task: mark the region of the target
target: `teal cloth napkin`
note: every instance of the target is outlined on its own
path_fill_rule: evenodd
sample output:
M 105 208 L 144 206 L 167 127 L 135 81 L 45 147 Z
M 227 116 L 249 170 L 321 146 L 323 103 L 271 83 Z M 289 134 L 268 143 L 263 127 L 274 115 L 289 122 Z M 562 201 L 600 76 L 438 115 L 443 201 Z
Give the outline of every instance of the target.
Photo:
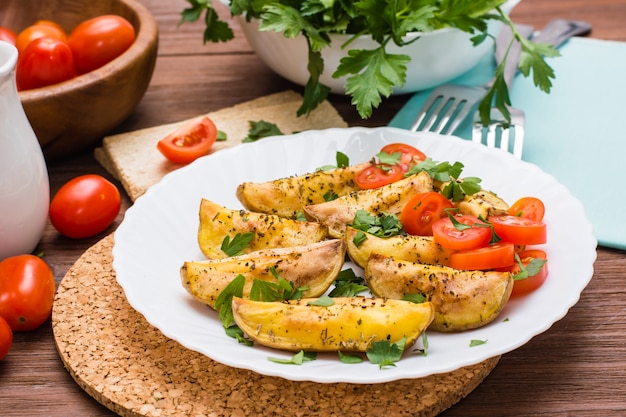
M 517 75 L 510 92 L 513 105 L 524 110 L 526 114 L 526 134 L 523 159 L 536 165 L 556 178 L 583 204 L 600 245 L 626 250 L 626 189 L 623 178 L 626 159 L 626 43 L 585 38 L 573 38 L 559 48 L 562 56 L 548 60 L 556 75 L 550 94 L 546 94 L 533 86 L 532 79 Z M 410 128 L 416 111 L 420 108 L 432 90 L 427 90 L 414 94 L 390 123 L 391 127 Z M 475 68 L 452 82 L 469 85 L 480 85 L 488 80 L 494 69 L 493 57 L 486 57 Z M 457 128 L 455 135 L 465 139 L 471 139 L 471 120 L 467 120 Z

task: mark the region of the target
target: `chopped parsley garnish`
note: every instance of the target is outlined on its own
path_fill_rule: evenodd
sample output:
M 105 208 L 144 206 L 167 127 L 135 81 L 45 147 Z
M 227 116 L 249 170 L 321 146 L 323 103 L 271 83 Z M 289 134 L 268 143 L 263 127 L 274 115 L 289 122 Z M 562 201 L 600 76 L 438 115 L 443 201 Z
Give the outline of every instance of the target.
M 250 127 L 248 134 L 242 141 L 244 143 L 248 143 L 253 142 L 266 137 L 275 136 L 280 136 L 284 133 L 279 129 L 277 125 L 273 123 L 261 120 L 262 121 L 249 121 Z
M 376 215 L 374 215 L 364 210 L 357 210 L 353 223 L 349 225 L 358 230 L 380 237 L 389 237 L 402 234 L 404 233 L 399 218 L 394 214 L 383 213 Z
M 303 363 L 315 360 L 317 356 L 315 352 L 306 352 L 301 350 L 289 359 L 284 359 L 272 357 L 267 358 L 271 361 L 276 363 L 283 364 L 302 365 Z
M 513 276 L 513 280 L 521 280 L 537 275 L 541 270 L 547 261 L 543 259 L 539 258 L 532 258 L 530 262 L 525 266 L 523 264 L 518 254 L 516 252 L 515 257 L 516 261 L 519 267 L 520 271 Z
M 255 235 L 253 232 L 242 233 L 237 233 L 233 239 L 231 240 L 230 236 L 226 235 L 223 240 L 220 249 L 229 256 L 235 256 L 241 254 L 246 247 L 250 244 Z
M 393 343 L 387 340 L 372 342 L 367 350 L 366 354 L 371 363 L 378 364 L 380 369 L 390 366 L 396 366 L 395 363 L 400 360 L 404 351 L 404 347 L 406 342 L 406 337 L 395 343 Z
M 329 294 L 330 297 L 351 297 L 369 289 L 362 278 L 356 275 L 352 269 L 341 270 L 334 283 L 334 287 Z
M 485 344 L 487 343 L 487 340 L 483 340 L 473 339 L 469 341 L 471 342 L 470 343 L 469 346 L 472 347 L 473 347 Z

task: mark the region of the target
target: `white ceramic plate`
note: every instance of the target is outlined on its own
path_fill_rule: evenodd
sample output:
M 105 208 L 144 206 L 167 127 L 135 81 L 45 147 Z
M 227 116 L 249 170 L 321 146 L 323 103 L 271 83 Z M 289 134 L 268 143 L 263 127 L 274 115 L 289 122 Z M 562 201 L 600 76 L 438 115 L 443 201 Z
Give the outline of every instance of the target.
M 221 363 L 291 380 L 307 380 L 319 382 L 379 383 L 405 378 L 416 378 L 455 370 L 510 351 L 524 344 L 562 318 L 575 303 L 592 276 L 597 244 L 581 204 L 558 182 L 535 166 L 516 159 L 509 154 L 460 139 L 427 133 L 415 133 L 393 128 L 350 128 L 306 132 L 282 137 L 268 138 L 215 153 L 170 174 L 150 189 L 130 208 L 115 234 L 113 266 L 130 304 L 166 336 Z M 236 186 L 245 181 L 262 181 L 309 172 L 322 165 L 334 164 L 337 150 L 347 154 L 352 163 L 362 162 L 376 154 L 383 145 L 394 142 L 411 143 L 437 161 L 461 161 L 465 164 L 464 176 L 477 176 L 483 179 L 484 188 L 495 191 L 507 201 L 511 202 L 527 194 L 542 198 L 547 208 L 548 242 L 545 246 L 549 258 L 550 276 L 539 290 L 523 298 L 510 301 L 497 321 L 481 329 L 454 334 L 428 333 L 428 355 L 406 353 L 397 366 L 383 369 L 367 361 L 357 364 L 342 364 L 335 354 L 320 355 L 317 360 L 299 366 L 273 363 L 268 357 L 290 358 L 293 354 L 256 346 L 247 347 L 226 336 L 215 312 L 191 298 L 180 283 L 179 270 L 184 261 L 204 259 L 197 245 L 198 209 L 202 197 L 231 208 L 242 208 L 235 195 Z M 482 345 L 470 347 L 470 340 L 487 341 Z

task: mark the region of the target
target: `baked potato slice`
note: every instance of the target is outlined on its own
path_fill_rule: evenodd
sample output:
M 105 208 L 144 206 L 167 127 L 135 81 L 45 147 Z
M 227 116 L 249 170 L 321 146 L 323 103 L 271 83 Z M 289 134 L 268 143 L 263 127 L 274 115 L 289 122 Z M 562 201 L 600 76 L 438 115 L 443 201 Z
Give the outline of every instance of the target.
M 306 245 L 283 248 L 268 249 L 223 259 L 185 262 L 181 268 L 180 273 L 183 287 L 197 300 L 213 308 L 217 297 L 227 285 L 239 275 L 244 275 L 245 283 L 243 290 L 243 296 L 248 298 L 254 279 L 276 282 L 277 280 L 271 270 L 273 266 L 280 277 L 293 283 L 294 288 L 309 287 L 304 293 L 304 297 L 319 297 L 329 288 L 341 270 L 344 262 L 345 252 L 345 241 L 338 239 L 332 239 Z
M 354 242 L 356 235 L 360 231 L 348 225 L 345 234 L 345 239 L 347 248 L 347 252 L 352 261 L 364 269 L 368 260 L 372 253 L 376 253 L 388 256 L 395 256 L 401 259 L 419 263 L 435 265 L 449 265 L 449 257 L 453 250 L 443 248 L 439 244 L 435 243 L 432 237 L 428 236 L 404 235 L 399 235 L 386 238 L 382 238 L 371 234 L 366 234 L 367 238 L 358 245 Z
M 328 231 L 326 226 L 316 222 L 304 222 L 261 213 L 230 209 L 217 204 L 206 199 L 202 199 L 199 213 L 200 221 L 198 233 L 198 243 L 203 254 L 209 259 L 222 259 L 229 256 L 220 248 L 226 235 L 232 240 L 239 233 L 243 234 L 250 232 L 254 233 L 253 240 L 242 250 L 243 254 L 265 249 L 274 248 L 305 245 L 323 240 L 328 236 Z
M 264 346 L 291 351 L 353 351 L 364 352 L 372 342 L 386 340 L 395 343 L 406 337 L 405 349 L 413 345 L 422 332 L 427 328 L 433 318 L 433 307 L 431 303 L 416 304 L 408 301 L 360 297 L 343 297 L 333 298 L 334 302 L 331 306 L 310 305 L 315 298 L 302 299 L 283 302 L 264 302 L 235 297 L 232 301 L 232 308 L 235 322 L 244 333 L 254 341 Z
M 444 332 L 455 332 L 478 328 L 487 324 L 496 318 L 509 300 L 513 285 L 513 278 L 509 272 L 455 270 L 448 267 L 427 265 L 401 260 L 394 257 L 372 254 L 366 265 L 364 277 L 372 293 L 377 296 L 399 299 L 408 294 L 421 294 L 434 305 L 435 315 L 429 329 Z
M 385 212 L 385 213 L 398 214 L 413 195 L 433 190 L 432 178 L 425 172 L 420 173 L 407 177 L 391 184 L 374 189 L 362 190 L 327 202 L 305 206 L 304 211 L 307 218 L 327 225 L 331 237 L 340 238 L 344 237 L 346 225 L 352 223 L 358 210 L 364 210 L 374 214 Z
M 325 195 L 330 194 L 338 196 L 346 195 L 359 189 L 354 180 L 356 174 L 368 166 L 370 162 L 339 168 L 311 173 L 305 175 L 288 177 L 260 183 L 246 182 L 239 185 L 236 192 L 237 197 L 244 207 L 251 211 L 276 215 L 288 218 L 295 218 L 304 206 L 326 202 Z

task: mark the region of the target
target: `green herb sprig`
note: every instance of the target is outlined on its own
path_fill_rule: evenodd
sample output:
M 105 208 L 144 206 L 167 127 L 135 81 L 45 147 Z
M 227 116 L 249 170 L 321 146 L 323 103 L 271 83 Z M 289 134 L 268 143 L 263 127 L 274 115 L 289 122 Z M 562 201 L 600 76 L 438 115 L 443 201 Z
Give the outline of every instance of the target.
M 489 21 L 497 20 L 510 27 L 516 40 L 521 43 L 520 71 L 526 78 L 532 74 L 534 85 L 549 94 L 555 74 L 545 58 L 559 56 L 558 51 L 550 45 L 534 43 L 519 34 L 509 17 L 501 8 L 508 0 L 404 0 L 391 2 L 380 0 L 359 0 L 352 2 L 322 2 L 315 0 L 288 1 L 284 0 L 230 0 L 231 15 L 244 15 L 249 20 L 256 19 L 260 21 L 259 30 L 279 32 L 289 39 L 303 34 L 307 42 L 309 79 L 305 87 L 303 103 L 297 111 L 298 115 L 308 114 L 327 98 L 330 88 L 319 81 L 325 64 L 320 51 L 330 46 L 330 35 L 335 33 L 353 35 L 343 46 L 346 54 L 333 74 L 333 78 L 347 77 L 346 90 L 362 119 L 370 117 L 374 109 L 397 88 L 405 85 L 407 66 L 412 59 L 408 55 L 388 52 L 389 45 L 403 46 L 420 39 L 407 40 L 407 35 L 411 32 L 428 32 L 447 27 L 456 28 L 472 35 L 471 40 L 475 47 L 491 36 L 487 31 Z M 186 0 L 190 5 L 181 12 L 181 23 L 198 21 L 204 15 L 205 30 L 203 36 L 203 42 L 227 42 L 234 38 L 234 33 L 225 20 L 220 19 L 210 0 Z M 507 57 L 495 70 L 495 81 L 479 105 L 480 119 L 485 124 L 489 122 L 491 105 L 497 107 L 510 122 L 509 107 L 511 103 L 508 89 L 504 80 L 504 67 Z M 371 50 L 349 48 L 352 41 L 362 35 L 369 35 L 379 45 Z

